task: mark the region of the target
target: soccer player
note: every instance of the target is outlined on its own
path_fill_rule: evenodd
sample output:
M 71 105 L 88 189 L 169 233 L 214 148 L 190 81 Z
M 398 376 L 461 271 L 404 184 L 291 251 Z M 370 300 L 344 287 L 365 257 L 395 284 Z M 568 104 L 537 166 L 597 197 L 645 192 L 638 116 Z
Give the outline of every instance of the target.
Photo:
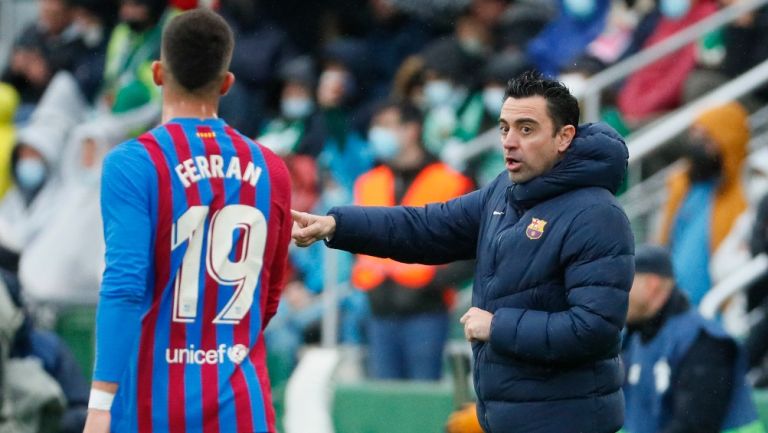
M 223 19 L 210 10 L 198 9 L 176 16 L 164 31 L 160 61 L 153 64 L 154 83 L 163 87 L 163 125 L 113 149 L 104 162 L 102 184 L 102 209 L 106 247 L 106 264 L 97 313 L 95 368 L 85 432 L 185 433 L 190 432 L 275 432 L 274 417 L 266 368 L 263 330 L 278 306 L 291 230 L 289 173 L 276 155 L 249 140 L 216 117 L 219 98 L 231 87 L 235 78 L 228 70 L 234 42 L 232 32 Z

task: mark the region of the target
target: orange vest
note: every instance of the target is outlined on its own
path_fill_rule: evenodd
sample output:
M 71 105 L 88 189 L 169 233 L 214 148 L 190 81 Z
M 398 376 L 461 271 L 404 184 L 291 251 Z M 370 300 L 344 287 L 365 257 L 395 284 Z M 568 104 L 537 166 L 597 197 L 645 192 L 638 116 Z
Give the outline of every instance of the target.
M 417 289 L 426 286 L 434 278 L 437 266 L 401 263 L 394 260 L 363 255 L 358 255 L 352 271 L 352 282 L 355 287 L 365 291 L 371 290 L 382 284 L 387 276 L 403 287 Z M 429 203 L 442 202 L 455 198 L 472 190 L 472 183 L 469 179 L 442 163 L 437 162 L 429 165 L 420 172 L 408 188 L 400 204 L 406 206 L 423 206 Z M 355 183 L 354 194 L 355 204 L 365 206 L 395 206 L 395 179 L 392 170 L 384 164 L 360 176 Z

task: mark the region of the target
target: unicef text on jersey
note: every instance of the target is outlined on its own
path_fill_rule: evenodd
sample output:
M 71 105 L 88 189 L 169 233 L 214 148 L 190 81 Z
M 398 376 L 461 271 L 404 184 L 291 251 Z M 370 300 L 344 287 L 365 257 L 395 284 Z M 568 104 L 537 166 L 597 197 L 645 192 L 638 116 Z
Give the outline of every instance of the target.
M 195 349 L 195 345 L 190 345 L 189 348 L 167 348 L 165 357 L 168 364 L 214 365 L 224 363 L 226 359 L 235 364 L 239 365 L 247 356 L 249 351 L 247 347 L 241 344 L 237 344 L 228 348 L 225 344 L 220 344 L 217 349 L 204 350 L 202 349 Z

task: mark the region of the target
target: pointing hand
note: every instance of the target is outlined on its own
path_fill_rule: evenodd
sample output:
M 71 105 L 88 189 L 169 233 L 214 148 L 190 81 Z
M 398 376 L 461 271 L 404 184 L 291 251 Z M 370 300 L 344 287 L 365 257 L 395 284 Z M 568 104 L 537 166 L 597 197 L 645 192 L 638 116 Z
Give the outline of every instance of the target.
M 336 226 L 336 220 L 331 216 L 322 216 L 291 210 L 291 212 L 294 222 L 292 229 L 292 237 L 296 245 L 300 247 L 307 247 L 319 240 L 329 239 L 333 236 Z

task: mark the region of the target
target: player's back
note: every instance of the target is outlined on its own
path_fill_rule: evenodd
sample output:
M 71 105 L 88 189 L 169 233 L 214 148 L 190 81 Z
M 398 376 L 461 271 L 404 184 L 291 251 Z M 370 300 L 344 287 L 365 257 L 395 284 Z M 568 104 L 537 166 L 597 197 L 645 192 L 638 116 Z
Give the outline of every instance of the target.
M 218 119 L 174 119 L 123 145 L 149 159 L 155 175 L 148 196 L 152 230 L 151 257 L 152 268 L 147 282 L 138 352 L 121 384 L 122 395 L 132 397 L 119 402 L 126 431 L 153 432 L 266 432 L 275 429 L 266 369 L 262 327 L 276 310 L 290 232 L 290 189 L 286 167 L 275 155 L 252 142 Z

